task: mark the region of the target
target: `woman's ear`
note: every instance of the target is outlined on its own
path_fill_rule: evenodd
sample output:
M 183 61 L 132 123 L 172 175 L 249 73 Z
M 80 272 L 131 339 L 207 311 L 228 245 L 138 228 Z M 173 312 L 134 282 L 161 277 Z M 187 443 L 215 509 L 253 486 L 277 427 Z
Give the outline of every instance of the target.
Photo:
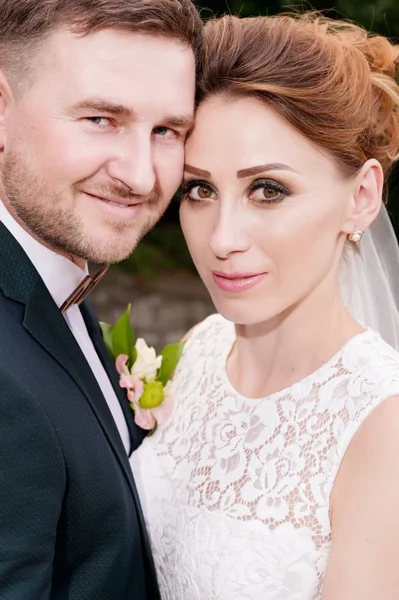
M 355 177 L 350 206 L 345 224 L 344 231 L 349 234 L 356 230 L 363 231 L 370 226 L 377 216 L 381 208 L 384 179 L 383 170 L 380 163 L 374 159 L 369 159 L 362 167 L 358 174 Z

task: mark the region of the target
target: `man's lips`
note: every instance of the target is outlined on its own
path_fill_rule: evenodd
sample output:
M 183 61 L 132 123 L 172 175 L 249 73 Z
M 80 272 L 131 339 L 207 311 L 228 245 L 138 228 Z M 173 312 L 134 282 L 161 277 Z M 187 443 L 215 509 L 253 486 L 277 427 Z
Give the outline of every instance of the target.
M 118 207 L 123 208 L 131 207 L 137 205 L 142 204 L 142 200 L 138 200 L 132 201 L 132 199 L 123 198 L 115 197 L 108 197 L 85 191 L 84 193 L 93 198 Z
M 218 271 L 212 271 L 213 280 L 220 289 L 230 292 L 237 292 L 244 291 L 253 287 L 262 281 L 267 276 L 267 272 L 256 273 L 244 272 L 229 273 Z

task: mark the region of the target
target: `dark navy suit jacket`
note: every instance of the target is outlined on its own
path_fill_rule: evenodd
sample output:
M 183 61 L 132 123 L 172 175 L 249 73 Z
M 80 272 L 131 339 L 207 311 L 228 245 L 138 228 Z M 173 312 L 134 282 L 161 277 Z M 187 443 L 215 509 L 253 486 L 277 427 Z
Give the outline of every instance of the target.
M 124 447 L 106 402 L 88 363 L 64 319 L 35 268 L 21 247 L 0 222 L 0 600 L 160 600 L 153 562 L 137 493 Z M 98 323 L 87 304 L 81 310 L 94 345 L 116 391 L 129 426 L 132 451 L 141 443 L 144 433 L 135 426 L 125 395 L 118 385 L 117 375 L 103 344 Z

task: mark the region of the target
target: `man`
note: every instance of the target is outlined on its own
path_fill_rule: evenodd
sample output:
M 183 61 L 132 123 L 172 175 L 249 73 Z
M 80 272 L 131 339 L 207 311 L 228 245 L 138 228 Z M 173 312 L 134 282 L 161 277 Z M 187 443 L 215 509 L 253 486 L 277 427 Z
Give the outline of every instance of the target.
M 201 22 L 191 0 L 0 0 L 0 157 L 3 190 L 0 205 L 0 591 L 1 600 L 143 600 L 160 598 L 135 484 L 129 468 L 128 456 L 140 443 L 144 434 L 134 426 L 132 415 L 102 342 L 98 327 L 87 306 L 64 302 L 86 276 L 87 262 L 112 264 L 128 256 L 141 238 L 158 220 L 181 181 L 184 139 L 193 119 L 195 64 L 201 52 Z

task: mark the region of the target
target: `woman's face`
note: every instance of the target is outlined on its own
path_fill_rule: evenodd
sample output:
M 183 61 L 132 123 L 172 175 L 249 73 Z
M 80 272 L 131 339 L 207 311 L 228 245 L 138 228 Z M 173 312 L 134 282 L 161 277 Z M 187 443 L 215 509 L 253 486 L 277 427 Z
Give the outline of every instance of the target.
M 353 190 L 352 182 L 341 177 L 333 161 L 275 113 L 256 99 L 246 98 L 236 100 L 214 97 L 205 101 L 198 109 L 195 127 L 186 145 L 186 165 L 180 214 L 183 231 L 194 262 L 219 312 L 228 319 L 240 324 L 260 323 L 282 314 L 307 299 L 328 280 L 330 288 L 338 285 L 338 266 L 346 235 L 343 228 L 348 226 L 348 212 Z

